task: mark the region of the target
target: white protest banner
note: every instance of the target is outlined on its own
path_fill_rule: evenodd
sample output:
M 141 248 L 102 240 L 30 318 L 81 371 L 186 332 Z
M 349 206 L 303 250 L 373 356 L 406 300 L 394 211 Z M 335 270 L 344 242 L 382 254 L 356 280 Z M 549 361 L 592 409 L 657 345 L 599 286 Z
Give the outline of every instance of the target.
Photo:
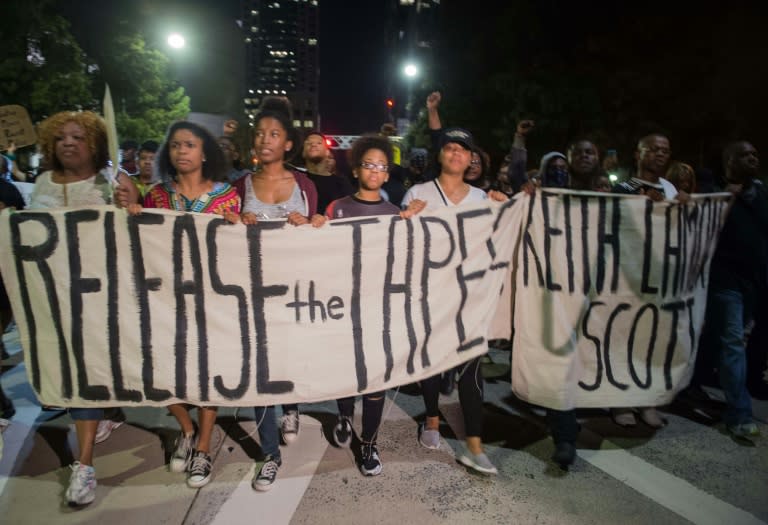
M 645 197 L 551 190 L 545 190 L 526 200 L 526 217 L 517 257 L 512 378 L 513 391 L 520 397 L 538 405 L 563 410 L 578 407 L 655 406 L 669 402 L 690 380 L 706 306 L 709 266 L 728 207 L 730 194 L 694 195 L 689 203 L 663 202 L 655 203 Z
M 486 352 L 486 335 L 511 258 L 522 205 L 489 203 L 445 210 L 407 220 L 389 216 L 333 221 L 318 229 L 266 222 L 251 226 L 232 225 L 215 216 L 146 210 L 136 218 L 110 206 L 0 214 L 0 265 L 18 324 L 30 382 L 42 403 L 64 406 L 164 405 L 178 401 L 223 406 L 266 405 L 334 399 L 362 392 L 376 391 L 428 377 Z

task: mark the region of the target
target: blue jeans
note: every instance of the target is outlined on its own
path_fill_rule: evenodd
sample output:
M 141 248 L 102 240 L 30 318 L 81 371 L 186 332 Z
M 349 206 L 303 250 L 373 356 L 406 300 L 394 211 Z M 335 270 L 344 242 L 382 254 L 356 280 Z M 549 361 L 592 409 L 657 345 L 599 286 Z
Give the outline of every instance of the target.
M 279 433 L 275 406 L 269 406 L 267 407 L 254 407 L 255 417 L 258 428 L 261 449 L 264 456 L 270 456 L 274 459 L 280 459 L 281 457 L 279 446 Z
M 746 423 L 752 420 L 751 398 L 746 387 L 747 369 L 747 359 L 744 338 L 744 329 L 751 319 L 752 311 L 751 305 L 746 301 L 743 293 L 737 290 L 723 289 L 710 290 L 707 313 L 707 321 L 710 325 L 717 349 L 720 384 L 725 396 L 727 405 L 723 417 L 724 422 L 730 426 Z

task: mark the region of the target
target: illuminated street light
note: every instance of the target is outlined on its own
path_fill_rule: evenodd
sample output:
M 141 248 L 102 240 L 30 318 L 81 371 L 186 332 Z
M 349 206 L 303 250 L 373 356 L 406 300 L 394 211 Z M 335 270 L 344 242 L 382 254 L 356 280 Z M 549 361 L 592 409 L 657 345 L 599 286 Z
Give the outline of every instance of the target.
M 418 69 L 417 66 L 411 63 L 405 65 L 404 70 L 403 70 L 405 75 L 410 78 L 416 77 L 418 73 Z
M 168 45 L 175 49 L 182 49 L 185 45 L 185 40 L 183 36 L 177 33 L 173 33 L 168 36 L 167 41 Z

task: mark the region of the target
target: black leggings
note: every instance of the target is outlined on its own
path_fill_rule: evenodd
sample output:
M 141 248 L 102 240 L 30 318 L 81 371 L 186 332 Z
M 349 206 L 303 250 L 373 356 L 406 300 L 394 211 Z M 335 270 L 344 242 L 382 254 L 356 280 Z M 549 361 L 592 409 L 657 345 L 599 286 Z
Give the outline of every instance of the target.
M 483 418 L 483 394 L 484 382 L 480 372 L 481 357 L 477 357 L 472 360 L 458 367 L 460 372 L 458 383 L 459 398 L 463 414 L 466 437 L 478 437 L 482 436 Z M 440 374 L 421 380 L 421 386 L 427 417 L 439 417 L 439 408 L 438 404 L 440 389 Z
M 379 427 L 381 423 L 385 399 L 386 399 L 385 392 L 377 392 L 363 395 L 363 406 L 362 429 L 361 440 L 366 443 L 371 443 L 375 442 Z M 337 400 L 338 409 L 341 416 L 353 419 L 354 411 L 355 396 Z

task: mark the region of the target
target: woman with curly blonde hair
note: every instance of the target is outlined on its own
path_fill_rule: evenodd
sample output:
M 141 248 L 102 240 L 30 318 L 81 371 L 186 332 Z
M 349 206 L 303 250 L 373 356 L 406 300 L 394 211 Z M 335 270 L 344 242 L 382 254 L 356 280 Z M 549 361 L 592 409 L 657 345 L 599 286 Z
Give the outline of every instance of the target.
M 52 169 L 43 173 L 37 178 L 28 209 L 35 209 L 101 205 L 115 203 L 122 207 L 138 201 L 138 192 L 126 174 L 119 173 L 114 184 L 108 165 L 108 152 L 106 126 L 103 120 L 92 111 L 56 113 L 40 125 L 38 135 L 41 148 L 48 164 Z M 95 442 L 104 440 L 121 422 L 106 420 L 100 426 L 100 421 L 104 419 L 104 410 L 100 408 L 70 408 L 69 413 L 74 421 L 79 447 L 79 459 L 73 463 L 69 486 L 64 496 L 70 506 L 87 505 L 95 499 L 96 480 L 93 466 L 93 450 Z
M 107 164 L 109 160 L 107 141 L 106 126 L 102 118 L 90 111 L 81 112 L 60 112 L 48 118 L 39 126 L 38 135 L 42 151 L 47 163 L 53 169 L 40 175 L 36 180 L 35 188 L 31 197 L 30 208 L 47 208 L 97 205 L 114 203 L 121 207 L 138 201 L 138 194 L 126 173 L 119 173 L 114 183 Z

